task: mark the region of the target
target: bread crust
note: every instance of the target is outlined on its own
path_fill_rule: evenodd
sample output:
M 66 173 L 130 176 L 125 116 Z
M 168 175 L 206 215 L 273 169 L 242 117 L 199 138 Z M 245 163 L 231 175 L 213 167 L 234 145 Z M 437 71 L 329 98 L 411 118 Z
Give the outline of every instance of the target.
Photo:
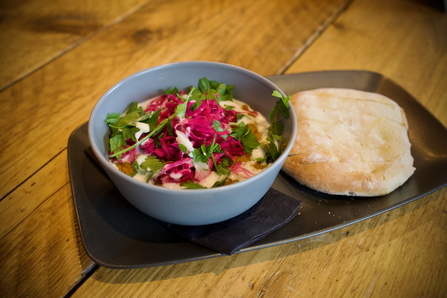
M 290 99 L 297 115 L 298 127 L 297 137 L 290 153 L 282 169 L 300 183 L 315 190 L 334 195 L 367 196 L 380 196 L 390 193 L 403 184 L 415 171 L 411 154 L 411 146 L 408 136 L 408 123 L 403 109 L 391 99 L 379 94 L 350 89 L 330 88 L 323 88 L 296 93 Z

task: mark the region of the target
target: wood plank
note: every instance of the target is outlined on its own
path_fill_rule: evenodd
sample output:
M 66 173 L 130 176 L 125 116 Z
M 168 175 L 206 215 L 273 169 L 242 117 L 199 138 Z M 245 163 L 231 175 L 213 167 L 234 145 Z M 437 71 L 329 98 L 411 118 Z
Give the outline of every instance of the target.
M 91 263 L 79 241 L 79 236 L 75 222 L 74 206 L 72 202 L 70 185 L 66 183 L 63 187 L 51 196 L 16 227 L 0 239 L 0 267 L 2 271 L 0 282 L 0 292 L 3 297 L 60 297 L 66 294 L 77 282 L 83 278 Z
M 349 8 L 346 14 L 336 20 L 320 38 L 288 69 L 286 73 L 292 73 L 323 70 L 356 69 L 374 71 L 385 75 L 390 78 L 405 89 L 417 99 L 447 127 L 447 14 L 417 3 L 413 1 L 369 1 L 357 0 Z
M 343 237 L 343 233 L 349 233 L 346 238 L 334 243 L 333 233 L 321 237 L 320 241 L 327 242 L 325 246 L 314 251 L 308 251 L 300 256 L 300 260 L 307 261 L 302 267 L 310 269 L 287 274 L 287 284 L 291 287 L 298 286 L 304 296 L 326 297 L 331 294 L 337 297 L 438 297 L 447 292 L 447 276 L 442 272 L 447 272 L 447 257 L 445 253 L 447 244 L 438 237 L 445 233 L 446 216 L 442 214 L 446 206 L 446 198 L 447 192 L 445 188 L 434 195 L 379 216 L 359 225 L 339 231 L 338 237 Z M 280 277 L 276 277 L 269 282 L 272 289 L 276 285 L 281 286 Z M 298 253 L 299 249 L 291 252 L 291 254 Z M 351 238 L 350 233 L 356 234 Z M 312 287 L 312 281 L 316 282 Z
M 266 43 L 271 39 L 264 35 L 271 34 L 282 20 L 278 15 L 264 31 L 255 31 L 264 22 L 254 17 L 258 15 L 265 17 L 279 8 L 278 4 L 273 5 L 256 1 L 240 3 L 233 1 L 215 3 L 205 2 L 206 7 L 195 7 L 196 1 L 178 1 L 176 10 L 162 1 L 147 6 L 137 13 L 45 66 L 0 93 L 1 111 L 10 116 L 0 119 L 0 125 L 6 125 L 12 130 L 4 134 L 11 143 L 0 151 L 0 181 L 2 185 L 1 220 L 11 222 L 3 227 L 0 248 L 2 255 L 0 266 L 5 274 L 0 283 L 0 292 L 10 296 L 39 296 L 50 297 L 64 295 L 81 279 L 92 264 L 79 242 L 77 227 L 74 223 L 74 215 L 69 186 L 66 182 L 68 178 L 65 149 L 69 135 L 77 126 L 87 120 L 94 103 L 104 91 L 121 78 L 140 69 L 162 63 L 206 57 L 211 60 L 228 61 L 234 52 L 244 63 L 254 63 L 253 52 L 240 46 L 245 37 L 241 35 L 232 36 L 228 34 L 236 24 L 238 29 L 259 34 L 258 39 Z M 304 18 L 311 28 L 301 36 L 303 40 L 296 41 L 288 46 L 302 47 L 307 35 L 318 30 L 346 1 L 328 0 L 325 8 L 321 9 L 316 5 L 310 8 L 317 15 L 310 20 Z M 268 74 L 279 70 L 295 50 L 291 47 L 287 50 L 281 44 L 286 42 L 288 32 L 280 33 L 277 41 L 257 54 L 266 59 L 270 51 L 274 53 L 284 62 L 273 61 L 256 67 Z M 292 3 L 297 10 L 305 1 Z M 197 52 L 191 50 L 194 45 L 202 46 Z M 177 12 L 180 17 L 176 20 L 169 17 Z M 185 36 L 194 36 L 185 42 Z M 249 59 L 241 59 L 244 53 Z M 240 42 L 230 43 L 234 38 Z
M 146 4 L 149 0 L 109 1 L 90 1 L 86 0 L 76 1 L 50 0 L 42 0 L 38 1 L 2 1 L 0 8 L 1 21 L 0 26 L 0 39 L 2 43 L 0 51 L 0 90 L 11 84 L 40 67 L 58 57 L 67 51 L 85 41 L 85 39 L 103 28 L 112 24 Z
M 92 297 L 116 295 L 120 297 L 137 297 L 141 296 L 152 297 L 203 297 L 250 297 L 243 295 L 257 284 L 261 284 L 269 279 L 271 274 L 276 271 L 281 264 L 280 260 L 286 256 L 287 250 L 279 246 L 263 250 L 261 255 L 257 252 L 251 252 L 241 255 L 229 256 L 220 258 L 168 266 L 123 271 L 105 268 L 101 268 L 99 273 L 90 278 L 74 293 L 73 297 L 81 297 L 89 292 Z M 116 286 L 109 285 L 114 282 Z M 232 295 L 235 291 L 238 295 Z
M 44 165 L 50 159 L 65 148 L 69 134 L 79 125 L 87 120 L 94 104 L 105 91 L 115 83 L 126 76 L 145 68 L 169 62 L 188 60 L 208 60 L 226 62 L 245 67 L 264 75 L 276 74 L 313 34 L 325 26 L 326 22 L 346 4 L 348 0 L 331 0 L 315 3 L 287 0 L 281 2 L 263 1 L 239 1 L 231 0 L 215 2 L 204 1 L 200 6 L 195 0 L 180 1 L 168 2 L 160 1 L 151 2 L 136 13 L 76 48 L 0 93 L 0 113 L 9 115 L 11 107 L 21 112 L 14 114 L 14 126 L 8 125 L 12 120 L 6 117 L 0 119 L 0 126 L 9 128 L 4 137 L 5 144 L 0 150 L 0 198 L 4 196 Z M 245 41 L 248 35 L 253 37 L 249 44 Z M 296 33 L 286 28 L 301 28 Z
M 275 254 L 275 247 L 228 257 L 178 265 L 127 271 L 122 271 L 100 268 L 75 292 L 74 297 L 81 297 L 86 294 L 97 297 L 120 293 L 123 297 L 151 295 L 151 297 L 194 297 L 198 296 L 223 297 L 390 297 L 441 297 L 447 294 L 447 244 L 445 237 L 447 222 L 447 187 L 402 207 L 351 226 L 304 240 L 279 246 L 285 254 Z M 288 72 L 334 69 L 366 69 L 381 72 L 395 80 L 420 100 L 445 124 L 445 104 L 445 50 L 444 43 L 445 15 L 418 4 L 406 1 L 372 1 L 356 0 L 352 5 L 292 66 Z M 414 55 L 426 56 L 420 46 L 427 40 L 431 41 L 428 57 L 414 61 Z M 425 85 L 414 85 L 421 80 Z M 432 98 L 433 94 L 442 96 Z M 432 81 L 425 79 L 426 74 Z M 224 268 L 217 271 L 212 268 Z M 403 56 L 396 57 L 396 52 Z
M 447 292 L 447 276 L 442 272 L 447 272 L 447 243 L 438 235 L 444 235 L 447 222 L 445 211 L 447 207 L 447 188 L 437 193 L 357 224 L 334 231 L 292 243 L 226 257 L 182 264 L 151 268 L 130 270 L 117 270 L 100 268 L 74 293 L 73 297 L 106 297 L 114 295 L 121 297 L 138 297 L 142 296 L 161 297 L 351 297 L 438 297 Z
M 60 153 L 52 160 L 35 174 L 33 175 L 12 192 L 0 201 L 0 230 L 0 239 L 4 236 L 31 214 L 46 200 L 53 195 L 63 187 L 68 184 L 69 180 L 68 173 L 67 149 Z

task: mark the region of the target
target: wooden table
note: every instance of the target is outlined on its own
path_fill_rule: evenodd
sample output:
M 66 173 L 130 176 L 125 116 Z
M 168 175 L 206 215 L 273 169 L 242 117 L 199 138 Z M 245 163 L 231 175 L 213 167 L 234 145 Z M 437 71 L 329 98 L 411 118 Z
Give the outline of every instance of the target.
M 67 141 L 72 131 L 87 120 L 96 100 L 113 84 L 136 71 L 169 62 L 192 60 L 220 61 L 244 67 L 265 76 L 320 70 L 371 70 L 387 76 L 404 88 L 446 126 L 447 122 L 447 15 L 420 1 L 386 0 L 294 0 L 269 1 L 265 0 L 227 1 L 181 0 L 76 1 L 42 0 L 38 1 L 3 1 L 0 10 L 0 66 L 1 149 L 0 158 L 0 243 L 0 297 L 344 297 L 447 297 L 447 187 L 397 209 L 341 229 L 291 243 L 234 255 L 199 261 L 151 268 L 126 270 L 106 269 L 95 264 L 87 257 L 81 242 L 70 187 L 67 159 Z

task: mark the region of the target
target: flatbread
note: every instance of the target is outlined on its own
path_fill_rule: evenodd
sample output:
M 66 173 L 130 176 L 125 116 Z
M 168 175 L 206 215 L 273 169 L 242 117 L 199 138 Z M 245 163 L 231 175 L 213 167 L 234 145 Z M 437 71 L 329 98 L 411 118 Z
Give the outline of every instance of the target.
M 291 100 L 298 119 L 298 131 L 296 140 L 283 167 L 284 171 L 300 183 L 315 190 L 334 195 L 365 196 L 380 196 L 390 193 L 403 184 L 414 173 L 413 160 L 410 150 L 411 146 L 408 136 L 408 123 L 403 109 L 394 101 L 380 94 L 348 89 L 328 88 L 305 91 L 292 95 Z

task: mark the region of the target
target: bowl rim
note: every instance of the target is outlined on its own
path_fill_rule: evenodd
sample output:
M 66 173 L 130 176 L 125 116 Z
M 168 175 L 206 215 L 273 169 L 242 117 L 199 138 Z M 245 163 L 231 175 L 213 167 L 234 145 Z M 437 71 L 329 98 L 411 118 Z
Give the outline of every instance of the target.
M 220 62 L 206 61 L 186 61 L 182 62 L 176 62 L 163 64 L 144 69 L 134 73 L 117 82 L 104 93 L 95 104 L 90 114 L 88 126 L 88 137 L 90 146 L 101 165 L 107 171 L 114 171 L 119 177 L 136 186 L 145 188 L 159 192 L 164 192 L 174 194 L 187 192 L 192 195 L 196 194 L 202 194 L 206 193 L 210 195 L 235 188 L 243 187 L 248 184 L 256 177 L 261 178 L 269 174 L 276 164 L 284 162 L 288 155 L 296 139 L 297 127 L 297 121 L 293 106 L 289 101 L 290 120 L 292 124 L 291 132 L 289 140 L 281 155 L 267 168 L 254 176 L 232 184 L 212 188 L 198 189 L 173 189 L 145 183 L 127 175 L 113 167 L 103 154 L 99 150 L 96 146 L 93 134 L 94 128 L 91 119 L 96 116 L 97 110 L 101 103 L 106 100 L 107 96 L 124 83 L 144 74 L 149 72 L 153 72 L 163 68 L 173 67 L 180 65 L 193 66 L 197 64 L 224 67 L 228 69 L 234 69 L 243 72 L 256 78 L 256 80 L 262 81 L 272 86 L 272 90 L 277 90 L 283 96 L 287 96 L 278 86 L 263 76 L 252 71 L 239 66 L 229 64 Z

